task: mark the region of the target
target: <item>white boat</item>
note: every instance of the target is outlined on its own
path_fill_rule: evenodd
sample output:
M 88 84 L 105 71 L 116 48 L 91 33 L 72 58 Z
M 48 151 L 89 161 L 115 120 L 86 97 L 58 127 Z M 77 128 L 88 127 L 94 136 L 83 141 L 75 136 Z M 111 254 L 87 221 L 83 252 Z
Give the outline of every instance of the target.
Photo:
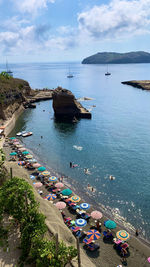
M 112 74 L 109 72 L 108 71 L 108 64 L 107 66 L 107 73 L 106 71 L 105 76 L 108 76 Z
M 22 132 L 19 132 L 15 135 L 17 136 L 21 136 L 22 134 Z
M 24 137 L 27 137 L 32 135 L 34 133 L 30 132 L 27 132 L 21 135 Z

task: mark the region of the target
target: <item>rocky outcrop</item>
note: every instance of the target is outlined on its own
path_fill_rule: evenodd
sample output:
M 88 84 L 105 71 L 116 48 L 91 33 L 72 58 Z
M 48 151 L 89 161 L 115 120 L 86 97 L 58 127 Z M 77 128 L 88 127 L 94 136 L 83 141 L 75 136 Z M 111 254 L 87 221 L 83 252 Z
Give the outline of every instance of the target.
M 134 80 L 130 81 L 125 81 L 121 83 L 124 84 L 130 85 L 134 87 L 139 88 L 143 90 L 150 90 L 150 80 L 142 80 L 136 81 L 138 80 Z
M 86 118 L 90 119 L 91 117 L 91 113 L 82 106 L 75 98 L 71 91 L 58 87 L 53 92 L 53 107 L 56 119 L 60 120 L 73 121 L 79 118 Z

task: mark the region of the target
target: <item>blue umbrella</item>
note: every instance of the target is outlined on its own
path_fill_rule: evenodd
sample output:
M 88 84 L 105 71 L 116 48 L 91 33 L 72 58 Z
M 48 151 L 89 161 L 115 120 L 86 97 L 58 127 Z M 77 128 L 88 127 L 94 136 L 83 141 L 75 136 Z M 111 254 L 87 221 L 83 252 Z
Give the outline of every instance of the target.
M 113 229 L 116 228 L 116 223 L 115 222 L 111 220 L 107 220 L 105 223 L 105 227 L 109 229 Z
M 35 178 L 35 176 L 34 175 L 30 175 L 30 179 L 34 180 Z
M 79 227 L 83 227 L 87 225 L 87 221 L 84 219 L 78 219 L 75 221 L 75 225 Z
M 80 208 L 84 210 L 86 210 L 90 208 L 90 205 L 87 203 L 82 203 L 81 205 L 80 203 Z

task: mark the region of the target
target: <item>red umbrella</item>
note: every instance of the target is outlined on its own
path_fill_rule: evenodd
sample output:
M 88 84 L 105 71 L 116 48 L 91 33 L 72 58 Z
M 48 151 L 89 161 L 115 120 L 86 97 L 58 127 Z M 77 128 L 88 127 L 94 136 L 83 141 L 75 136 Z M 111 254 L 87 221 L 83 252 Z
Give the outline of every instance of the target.
M 64 202 L 59 201 L 59 202 L 56 203 L 56 207 L 61 210 L 65 208 L 66 207 L 66 203 Z
M 60 188 L 64 187 L 64 184 L 60 182 L 59 182 L 54 185 L 58 188 Z
M 92 218 L 97 220 L 102 218 L 103 216 L 104 215 L 100 212 L 96 210 L 92 212 L 91 215 Z

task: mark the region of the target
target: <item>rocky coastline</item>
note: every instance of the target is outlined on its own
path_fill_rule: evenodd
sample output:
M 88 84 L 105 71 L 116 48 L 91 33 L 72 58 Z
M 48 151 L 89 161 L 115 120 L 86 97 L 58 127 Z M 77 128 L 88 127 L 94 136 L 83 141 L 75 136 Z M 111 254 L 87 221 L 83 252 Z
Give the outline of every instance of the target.
M 122 84 L 130 85 L 131 86 L 144 90 L 150 90 L 150 80 L 133 80 L 129 81 L 123 81 Z

